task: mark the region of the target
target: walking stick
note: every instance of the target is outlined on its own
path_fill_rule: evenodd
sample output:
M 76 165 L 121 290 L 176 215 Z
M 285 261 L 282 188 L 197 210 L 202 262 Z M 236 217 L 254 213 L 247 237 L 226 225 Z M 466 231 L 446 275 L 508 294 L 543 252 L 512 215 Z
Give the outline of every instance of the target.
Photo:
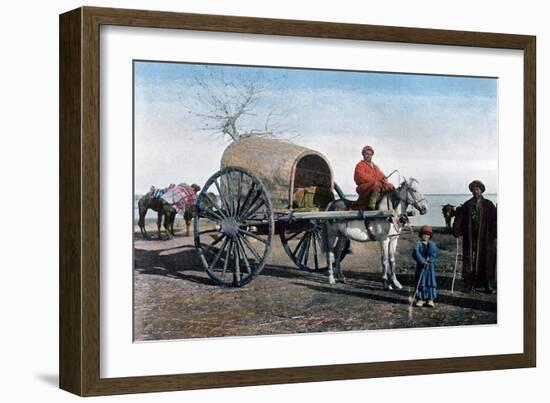
M 417 283 L 415 292 L 413 296 L 413 297 L 410 298 L 410 306 L 411 308 L 413 304 L 416 296 L 418 292 L 421 280 L 424 273 L 424 269 L 422 269 L 422 271 L 420 273 L 419 278 Z
M 452 285 L 451 290 L 451 295 L 455 294 L 454 293 L 454 287 L 456 276 L 457 267 L 458 263 L 459 247 L 459 239 L 457 236 L 456 241 L 456 246 L 455 263 L 453 273 Z
M 415 292 L 413 296 L 409 296 L 410 303 L 408 309 L 408 316 L 409 320 L 412 320 L 413 312 L 413 306 L 415 299 L 416 295 L 417 295 L 422 278 L 424 274 L 425 269 L 422 269 L 422 270 L 419 275 L 419 278 L 417 283 Z

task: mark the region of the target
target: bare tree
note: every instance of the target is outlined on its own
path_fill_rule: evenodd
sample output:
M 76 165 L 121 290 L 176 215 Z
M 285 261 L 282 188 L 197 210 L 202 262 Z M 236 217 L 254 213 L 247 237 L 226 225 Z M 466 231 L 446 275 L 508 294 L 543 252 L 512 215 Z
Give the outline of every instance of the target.
M 271 83 L 267 80 L 237 78 L 230 80 L 225 77 L 222 71 L 213 71 L 205 77 L 195 77 L 196 88 L 195 99 L 195 106 L 189 107 L 190 112 L 201 119 L 202 129 L 211 133 L 229 137 L 234 141 L 251 136 L 268 137 L 277 137 L 282 129 L 273 124 L 273 119 L 285 114 L 281 112 L 277 112 L 275 106 L 269 103 L 269 92 L 268 88 Z

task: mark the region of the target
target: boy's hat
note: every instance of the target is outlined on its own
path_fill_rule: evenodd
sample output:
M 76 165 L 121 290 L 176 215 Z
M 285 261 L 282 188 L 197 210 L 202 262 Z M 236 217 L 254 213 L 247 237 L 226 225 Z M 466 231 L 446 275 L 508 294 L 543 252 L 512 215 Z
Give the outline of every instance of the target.
M 426 234 L 431 236 L 433 232 L 432 227 L 428 225 L 423 225 L 425 226 L 422 226 L 419 232 L 419 234 L 420 236 Z

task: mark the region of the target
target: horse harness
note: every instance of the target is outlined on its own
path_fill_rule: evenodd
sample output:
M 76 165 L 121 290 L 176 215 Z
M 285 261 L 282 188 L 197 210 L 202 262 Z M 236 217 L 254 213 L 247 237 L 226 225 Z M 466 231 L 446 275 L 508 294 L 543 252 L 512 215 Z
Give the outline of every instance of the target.
M 395 229 L 398 234 L 392 236 L 398 236 L 401 232 L 401 228 L 404 226 L 409 228 L 412 234 L 412 226 L 410 225 L 410 221 L 406 211 L 398 215 L 394 214 L 393 216 L 387 218 L 388 221 L 391 222 Z M 395 211 L 400 202 L 404 199 L 397 194 L 399 192 L 391 192 L 386 199 L 386 209 Z M 406 192 L 411 196 L 414 202 L 413 203 L 417 205 L 422 200 L 416 200 L 409 187 Z M 365 220 L 365 226 L 368 228 L 369 219 L 367 217 Z

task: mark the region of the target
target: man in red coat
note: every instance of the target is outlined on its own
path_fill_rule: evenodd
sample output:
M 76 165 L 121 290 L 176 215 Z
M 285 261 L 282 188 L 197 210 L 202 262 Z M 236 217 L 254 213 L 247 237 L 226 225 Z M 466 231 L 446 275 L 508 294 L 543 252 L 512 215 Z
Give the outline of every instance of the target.
M 368 210 L 376 210 L 376 203 L 382 192 L 390 192 L 396 189 L 391 183 L 387 181 L 385 174 L 381 171 L 379 167 L 372 162 L 374 151 L 372 147 L 368 145 L 362 149 L 363 160 L 358 163 L 355 168 L 354 179 L 357 186 L 356 190 L 359 195 L 359 197 L 355 204 L 356 208 L 365 208 Z
M 496 259 L 497 215 L 497 208 L 491 201 L 484 198 L 482 194 L 485 190 L 485 186 L 480 180 L 475 180 L 468 185 L 473 197 L 456 210 L 453 231 L 455 237 L 463 236 L 463 273 L 465 291 L 473 291 L 478 287 L 483 287 L 486 293 L 494 293 L 493 284 L 495 279 Z

